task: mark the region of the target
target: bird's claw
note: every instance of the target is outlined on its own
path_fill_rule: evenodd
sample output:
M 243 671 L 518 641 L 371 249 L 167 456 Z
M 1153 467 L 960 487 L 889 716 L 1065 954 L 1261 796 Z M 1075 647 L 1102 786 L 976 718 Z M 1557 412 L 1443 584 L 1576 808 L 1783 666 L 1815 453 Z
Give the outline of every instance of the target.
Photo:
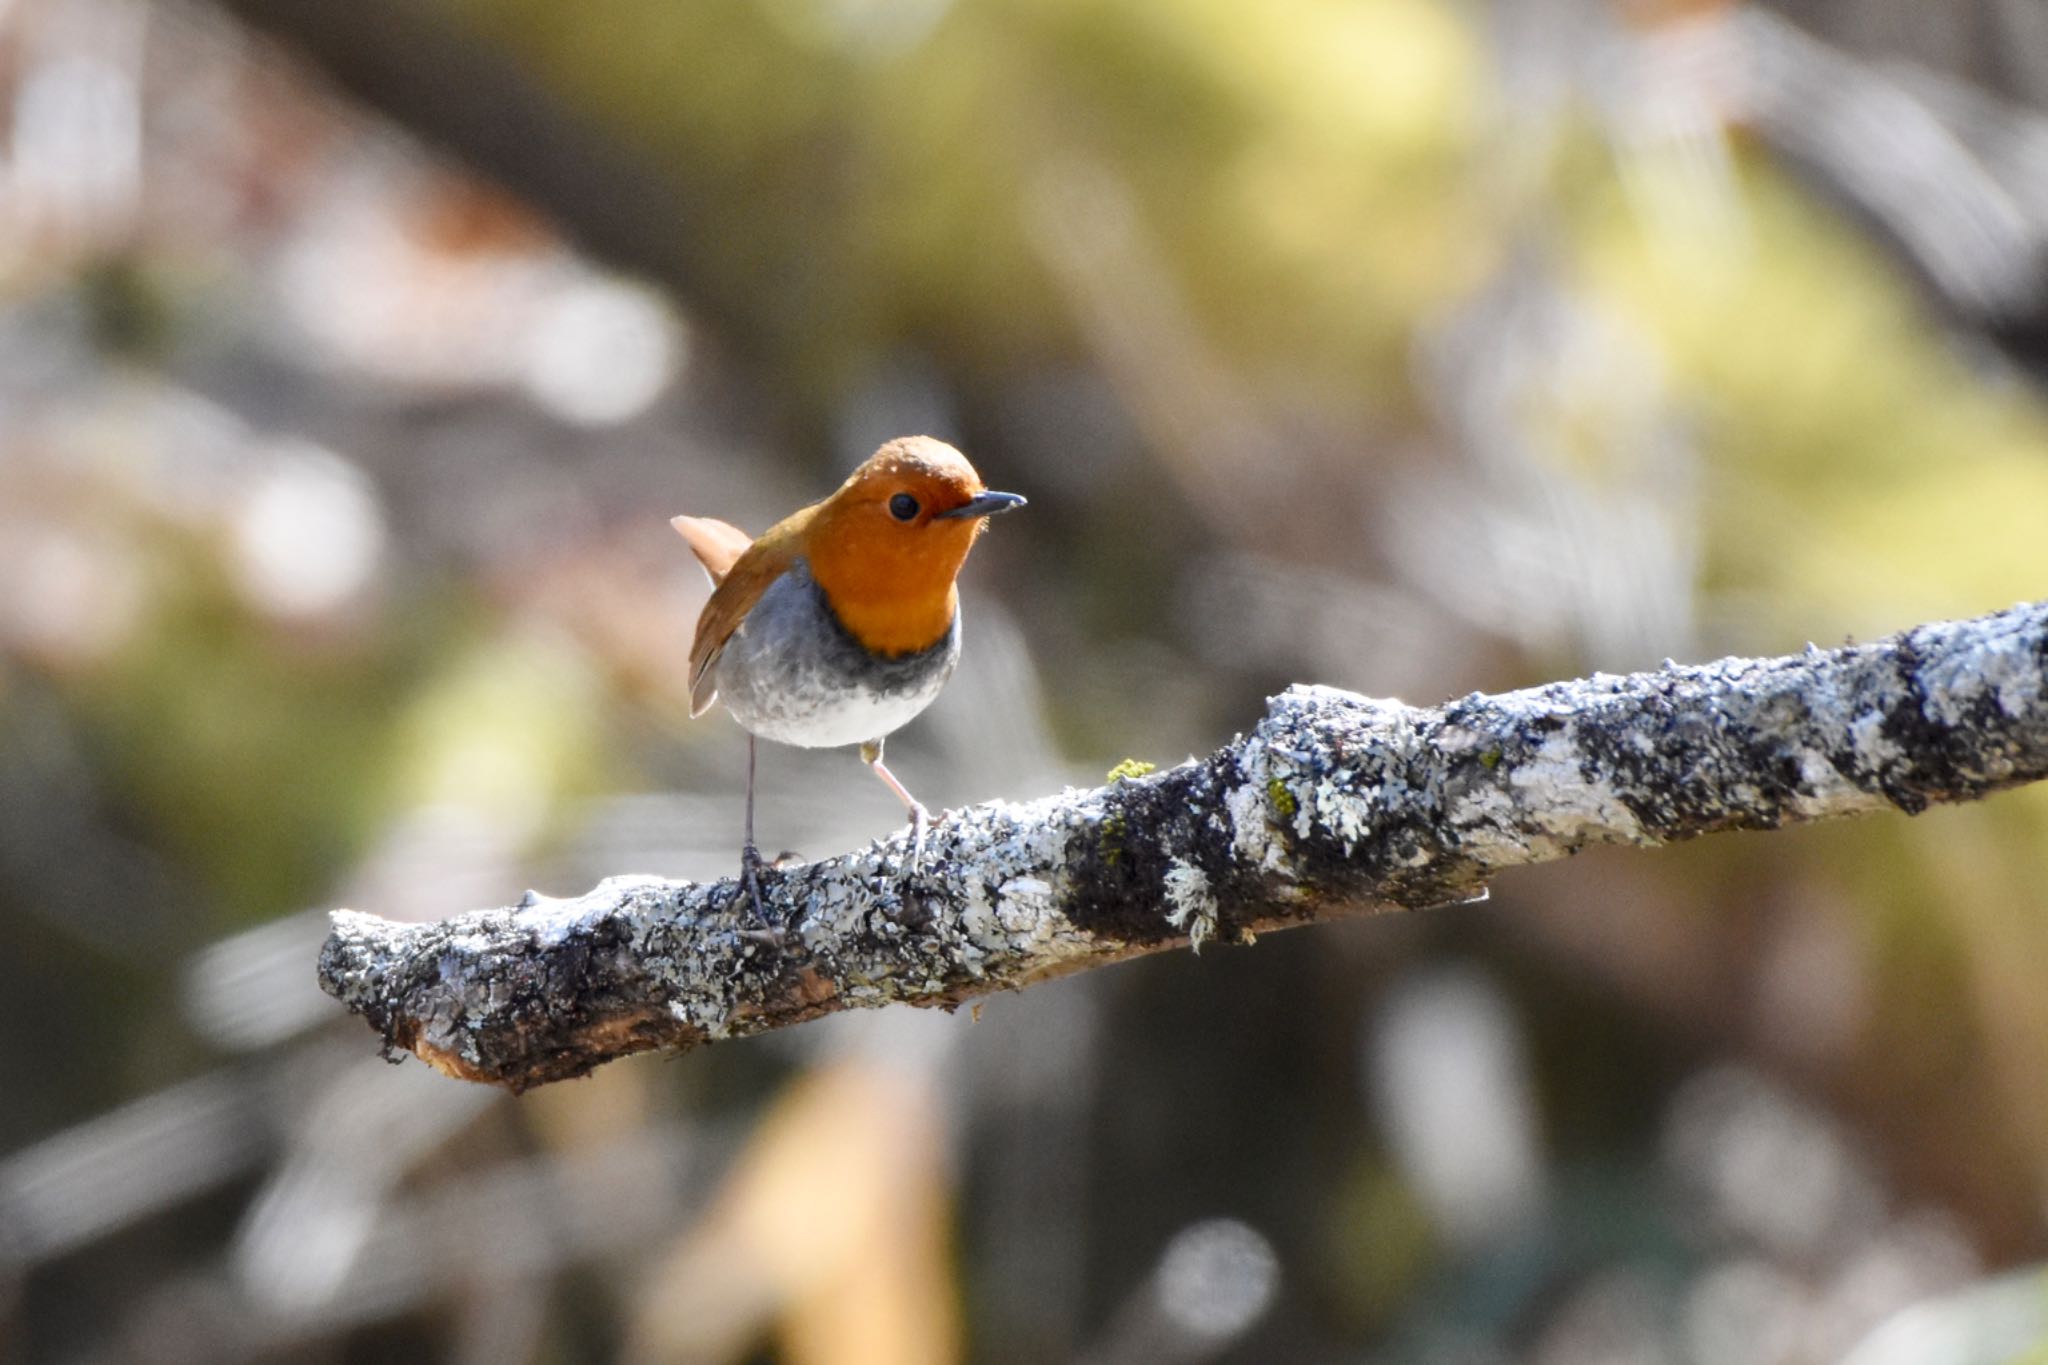
M 932 823 L 932 818 L 928 810 L 920 803 L 913 802 L 910 809 L 911 848 L 906 868 L 907 873 L 915 874 L 921 871 L 927 833 Z
M 759 889 L 759 872 L 764 863 L 757 846 L 750 842 L 742 845 L 740 886 L 749 893 L 756 917 L 765 921 L 766 917 Z
M 741 938 L 779 948 L 785 940 L 784 931 L 769 920 L 762 900 L 760 888 L 760 871 L 765 864 L 757 847 L 750 842 L 743 845 L 740 884 L 750 897 L 754 916 L 759 927 L 740 931 Z

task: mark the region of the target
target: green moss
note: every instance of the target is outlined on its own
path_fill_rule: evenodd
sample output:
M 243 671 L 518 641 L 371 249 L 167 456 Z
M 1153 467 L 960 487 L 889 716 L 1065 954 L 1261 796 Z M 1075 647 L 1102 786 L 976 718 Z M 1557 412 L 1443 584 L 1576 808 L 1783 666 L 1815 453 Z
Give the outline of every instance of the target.
M 1124 850 L 1123 845 L 1127 829 L 1126 817 L 1120 812 L 1114 812 L 1104 817 L 1101 825 L 1100 846 L 1104 860 L 1113 867 L 1119 862 Z
M 1119 862 L 1124 851 L 1124 841 L 1127 829 L 1126 818 L 1121 812 L 1113 812 L 1105 816 L 1101 824 L 1100 847 L 1105 861 L 1113 867 Z M 1144 776 L 1156 770 L 1156 764 L 1133 758 L 1125 758 L 1108 771 L 1107 780 L 1111 784 Z
M 1278 815 L 1283 819 L 1290 819 L 1296 814 L 1298 807 L 1296 800 L 1280 778 L 1269 779 L 1268 788 L 1269 801 Z
M 1144 776 L 1156 770 L 1156 764 L 1133 758 L 1125 758 L 1108 771 L 1106 780 L 1111 783 Z
M 1480 754 L 1479 761 L 1484 768 L 1491 770 L 1497 767 L 1503 759 L 1503 751 L 1497 747 L 1490 747 Z

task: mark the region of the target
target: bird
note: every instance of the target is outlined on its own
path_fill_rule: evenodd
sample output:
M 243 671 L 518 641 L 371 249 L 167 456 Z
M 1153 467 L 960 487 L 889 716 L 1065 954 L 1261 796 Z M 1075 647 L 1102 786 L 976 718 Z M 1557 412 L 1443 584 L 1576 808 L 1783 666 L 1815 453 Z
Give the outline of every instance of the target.
M 906 807 L 912 833 L 911 868 L 918 867 L 930 814 L 883 763 L 885 739 L 930 706 L 954 671 L 962 650 L 957 574 L 990 517 L 1026 506 L 1023 495 L 989 490 L 961 451 L 930 436 L 907 436 L 884 443 L 827 498 L 789 515 L 756 539 L 721 519 L 683 515 L 670 520 L 714 584 L 695 626 L 689 661 L 690 715 L 700 717 L 719 700 L 749 737 L 741 879 L 763 923 L 754 817 L 757 739 L 813 749 L 857 745 L 861 759 Z

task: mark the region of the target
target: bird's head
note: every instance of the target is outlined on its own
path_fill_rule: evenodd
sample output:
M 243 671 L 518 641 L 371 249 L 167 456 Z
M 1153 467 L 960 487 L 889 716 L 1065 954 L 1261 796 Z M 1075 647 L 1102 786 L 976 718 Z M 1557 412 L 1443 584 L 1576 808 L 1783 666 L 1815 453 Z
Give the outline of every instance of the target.
M 840 488 L 816 508 L 804 531 L 804 550 L 813 574 L 843 624 L 868 648 L 887 655 L 929 648 L 947 633 L 957 606 L 955 578 L 988 517 L 1025 505 L 1024 497 L 989 490 L 967 459 L 949 444 L 920 435 L 890 441 L 854 471 Z

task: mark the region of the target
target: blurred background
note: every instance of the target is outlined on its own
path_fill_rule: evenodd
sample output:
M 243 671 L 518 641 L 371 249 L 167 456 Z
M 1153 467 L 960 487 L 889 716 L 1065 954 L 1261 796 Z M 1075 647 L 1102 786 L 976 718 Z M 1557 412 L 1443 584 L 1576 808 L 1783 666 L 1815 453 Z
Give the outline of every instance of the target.
M 2048 1340 L 2048 790 L 1927 814 L 1584 859 L 1506 877 L 1487 905 L 1311 930 L 1062 980 L 954 1017 L 886 1011 L 670 1060 L 642 1057 L 518 1099 L 386 1062 L 313 984 L 328 906 L 425 919 L 630 871 L 713 878 L 735 870 L 745 744 L 726 717 L 686 722 L 685 656 L 703 581 L 665 518 L 689 510 L 765 529 L 895 433 L 946 436 L 1032 509 L 998 524 L 967 569 L 967 660 L 940 704 L 891 743 L 893 766 L 934 807 L 1094 783 L 1126 756 L 1168 764 L 1226 741 L 1294 680 L 1428 702 L 1564 676 L 1867 637 L 2048 592 L 2048 13 L 2032 0 L 1290 0 L 1271 6 L 1195 0 L 356 0 L 3 0 L 0 29 L 0 1359 L 40 1362 L 1417 1362 L 1729 1365 L 2006 1361 Z M 901 812 L 850 754 L 763 748 L 762 843 L 823 857 L 895 829 Z

